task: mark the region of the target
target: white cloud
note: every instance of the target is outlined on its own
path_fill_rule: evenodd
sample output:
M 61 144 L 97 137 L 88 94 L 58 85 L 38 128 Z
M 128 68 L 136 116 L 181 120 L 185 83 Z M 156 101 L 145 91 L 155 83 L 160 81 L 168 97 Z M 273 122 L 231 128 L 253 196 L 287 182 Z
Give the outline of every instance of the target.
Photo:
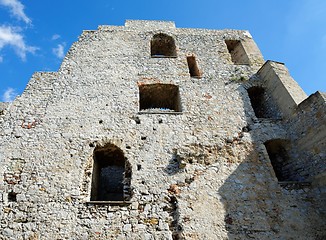
M 16 0 L 0 0 L 0 4 L 5 6 L 9 8 L 12 15 L 16 17 L 18 19 L 23 21 L 28 24 L 32 23 L 31 22 L 31 20 L 24 12 L 24 6 L 20 1 Z
M 38 48 L 32 46 L 28 46 L 25 42 L 22 34 L 19 33 L 21 29 L 8 26 L 0 26 L 0 50 L 7 45 L 13 47 L 16 53 L 23 61 L 26 60 L 26 55 L 28 52 L 31 53 L 35 53 L 35 52 Z
M 65 43 L 61 43 L 63 44 L 58 44 L 57 47 L 52 49 L 53 54 L 58 58 L 60 58 L 60 59 L 64 57 L 65 56 L 64 51 Z
M 3 57 L 1 55 L 0 57 L 0 63 L 4 62 L 3 61 Z
M 11 102 L 15 99 L 18 94 L 13 88 L 9 87 L 4 93 L 2 97 L 2 101 L 7 102 Z
M 54 34 L 51 39 L 54 40 L 56 40 L 60 38 L 61 36 L 57 34 Z

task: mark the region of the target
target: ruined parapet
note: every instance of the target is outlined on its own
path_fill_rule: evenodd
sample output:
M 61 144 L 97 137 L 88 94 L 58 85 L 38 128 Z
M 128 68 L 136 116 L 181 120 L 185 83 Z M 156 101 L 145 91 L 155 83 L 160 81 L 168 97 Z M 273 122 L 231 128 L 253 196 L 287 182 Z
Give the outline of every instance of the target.
M 22 116 L 20 116 L 20 120 L 22 120 L 22 127 L 25 128 L 31 127 L 33 125 L 40 125 L 46 115 L 47 106 L 50 102 L 56 100 L 51 98 L 57 77 L 57 73 L 49 72 L 37 72 L 34 73 L 23 94 L 19 99 L 19 102 L 13 104 L 18 105 L 25 106 L 26 111 L 23 112 Z
M 284 129 L 285 135 L 275 135 L 278 131 L 274 132 L 273 130 L 269 132 L 270 139 L 265 138 L 264 143 L 275 172 L 277 178 L 280 183 L 285 182 L 295 182 L 299 184 L 307 181 L 311 183 L 316 176 L 321 176 L 326 170 L 326 165 L 324 161 L 326 157 L 325 146 L 326 133 L 325 106 L 325 94 L 318 92 L 308 97 L 290 75 L 286 67 L 281 63 L 271 61 L 267 61 L 257 73 L 257 77 L 245 85 L 255 114 L 259 121 L 267 122 L 276 128 Z M 263 129 L 258 131 L 267 131 L 266 125 Z
M 156 29 L 162 30 L 175 29 L 176 27 L 174 22 L 172 21 L 155 21 L 137 20 L 126 20 L 125 25 L 126 28 L 143 29 L 158 30 Z
M 57 77 L 57 73 L 55 72 L 35 72 L 32 76 L 26 87 L 24 91 L 24 94 L 26 91 L 26 94 L 32 94 L 32 92 L 36 92 L 33 94 L 38 95 L 47 92 L 52 91 L 53 89 L 54 82 L 56 81 Z
M 297 107 L 307 96 L 299 85 L 294 80 L 290 75 L 287 69 L 283 63 L 276 62 L 272 61 L 267 61 L 261 68 L 257 73 L 259 76 L 267 93 L 271 96 L 272 99 L 275 103 L 283 116 L 287 118 L 291 117 Z
M 271 61 L 267 61 L 257 73 L 257 78 L 255 78 L 246 85 L 247 91 L 255 114 L 258 119 L 270 122 L 274 128 L 278 128 L 284 129 L 285 135 L 276 136 L 273 130 L 269 132 L 270 139 L 265 139 L 264 144 L 279 182 L 294 182 L 301 183 L 306 181 L 310 182 L 314 180 L 314 177 L 326 171 L 326 164 L 323 162 L 326 156 L 325 149 L 326 129 L 325 110 L 325 94 L 317 92 L 308 98 L 299 85 L 293 80 L 284 64 Z M 266 127 L 260 131 L 266 131 Z
M 6 111 L 7 107 L 8 109 L 9 103 L 7 102 L 0 102 L 0 116 L 4 115 Z
M 314 181 L 314 178 L 317 177 L 326 172 L 326 161 L 325 163 L 326 155 L 326 94 L 317 91 L 302 102 L 299 105 L 289 123 L 289 135 L 298 150 L 297 165 L 300 166 L 300 174 L 304 176 L 311 181 Z
M 326 142 L 326 93 L 324 93 L 317 91 L 306 99 L 300 103 L 292 119 L 292 128 L 293 132 L 291 134 L 293 137 L 293 139 L 298 141 L 298 145 L 302 150 L 313 149 L 315 145 L 321 144 L 320 148 L 325 150 L 326 146 L 322 147 Z

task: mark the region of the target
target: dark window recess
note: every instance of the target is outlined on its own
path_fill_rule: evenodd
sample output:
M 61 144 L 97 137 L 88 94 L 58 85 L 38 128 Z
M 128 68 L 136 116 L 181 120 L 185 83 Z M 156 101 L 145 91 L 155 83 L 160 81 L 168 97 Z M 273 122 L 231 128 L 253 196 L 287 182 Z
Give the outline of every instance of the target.
M 95 148 L 93 157 L 94 159 L 92 180 L 91 201 L 124 201 L 130 199 L 130 191 L 131 169 L 129 163 L 127 162 L 121 149 L 120 149 L 114 145 L 109 144 L 103 147 L 99 147 Z
M 287 152 L 286 147 L 289 143 L 285 140 L 280 139 L 276 139 L 274 140 L 270 140 L 265 142 L 264 144 L 268 153 L 272 165 L 276 176 L 279 182 L 280 181 L 289 181 L 293 179 L 291 179 L 292 174 L 289 168 L 289 157 Z
M 231 56 L 232 62 L 237 65 L 249 65 L 250 63 L 250 61 L 244 48 L 240 40 L 225 40 L 225 43 L 229 52 Z
M 177 57 L 176 51 L 176 47 L 174 39 L 170 36 L 166 34 L 160 33 L 155 35 L 154 35 L 151 41 L 151 56 L 154 57 Z
M 266 102 L 264 98 L 265 91 L 264 88 L 260 87 L 252 87 L 247 90 L 251 103 L 253 109 L 257 118 L 267 118 L 269 117 L 267 113 L 268 113 L 267 107 L 265 103 Z
M 254 111 L 257 118 L 268 118 L 276 120 L 278 120 L 282 119 L 282 116 L 278 107 L 273 98 L 267 93 L 263 87 L 256 86 L 248 89 L 247 88 L 248 95 L 250 99 L 251 105 Z
M 187 60 L 190 76 L 192 77 L 201 78 L 201 74 L 199 68 L 198 68 L 195 56 L 189 56 L 188 55 Z
M 8 195 L 8 201 L 11 202 L 16 202 L 17 200 L 16 195 L 18 194 L 14 192 L 9 192 Z
M 139 88 L 140 111 L 145 110 L 156 109 L 164 112 L 165 111 L 181 112 L 181 107 L 179 91 L 179 87 L 175 85 L 171 84 L 148 84 L 144 85 L 140 85 Z

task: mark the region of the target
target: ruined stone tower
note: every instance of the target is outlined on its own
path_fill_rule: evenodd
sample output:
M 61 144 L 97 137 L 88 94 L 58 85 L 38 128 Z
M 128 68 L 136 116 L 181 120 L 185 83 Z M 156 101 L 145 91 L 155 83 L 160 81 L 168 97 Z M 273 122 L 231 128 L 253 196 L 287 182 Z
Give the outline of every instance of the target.
M 176 28 L 173 22 L 147 21 L 127 21 L 125 26 L 100 26 L 96 31 L 84 31 L 68 52 L 58 72 L 35 73 L 21 96 L 11 103 L 0 105 L 0 239 L 261 239 L 326 239 L 326 189 L 326 140 L 325 93 L 317 92 L 308 97 L 292 78 L 284 64 L 273 61 L 265 61 L 248 31 L 191 29 Z

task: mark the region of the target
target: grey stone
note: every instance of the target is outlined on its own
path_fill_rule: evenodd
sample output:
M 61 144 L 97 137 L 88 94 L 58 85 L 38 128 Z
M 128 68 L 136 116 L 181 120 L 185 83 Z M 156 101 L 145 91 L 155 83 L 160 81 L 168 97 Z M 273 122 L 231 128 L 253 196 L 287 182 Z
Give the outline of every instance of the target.
M 284 64 L 272 61 L 265 61 L 248 31 L 236 30 L 217 30 L 176 28 L 174 22 L 152 21 L 127 21 L 125 26 L 101 26 L 96 30 L 83 31 L 78 40 L 70 48 L 57 72 L 38 72 L 33 75 L 23 94 L 10 103 L 0 103 L 0 191 L 1 221 L 0 236 L 6 239 L 243 239 L 250 237 L 257 239 L 310 239 L 325 235 L 325 160 L 326 152 L 325 93 L 317 92 L 307 97 L 290 75 Z M 104 178 L 107 185 L 98 185 Z

